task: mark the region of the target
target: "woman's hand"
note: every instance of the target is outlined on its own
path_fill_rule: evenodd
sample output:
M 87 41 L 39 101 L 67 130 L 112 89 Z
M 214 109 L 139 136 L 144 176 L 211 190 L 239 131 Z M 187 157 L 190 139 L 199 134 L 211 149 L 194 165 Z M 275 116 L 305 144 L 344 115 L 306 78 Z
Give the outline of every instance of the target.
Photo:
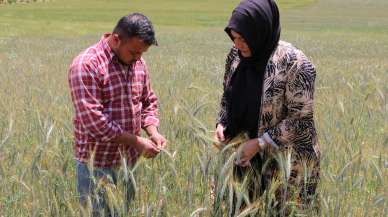
M 225 127 L 221 124 L 217 124 L 216 130 L 214 134 L 214 141 L 213 145 L 218 149 L 220 150 L 223 149 L 224 146 L 230 142 L 230 139 L 226 139 L 224 133 Z
M 216 148 L 220 150 L 222 149 L 224 144 L 226 143 L 224 133 L 223 134 L 224 130 L 224 126 L 220 124 L 217 124 L 216 130 L 214 134 L 214 140 L 213 144 Z
M 250 165 L 250 162 L 249 162 L 253 157 L 255 155 L 260 151 L 261 151 L 260 148 L 258 141 L 258 139 L 254 138 L 256 139 L 251 139 L 242 144 L 239 149 L 238 154 L 238 158 L 236 164 L 241 165 L 239 166 L 245 167 Z
M 224 131 L 224 126 L 222 124 L 218 124 L 215 132 L 214 139 L 217 141 L 221 142 L 225 142 Z

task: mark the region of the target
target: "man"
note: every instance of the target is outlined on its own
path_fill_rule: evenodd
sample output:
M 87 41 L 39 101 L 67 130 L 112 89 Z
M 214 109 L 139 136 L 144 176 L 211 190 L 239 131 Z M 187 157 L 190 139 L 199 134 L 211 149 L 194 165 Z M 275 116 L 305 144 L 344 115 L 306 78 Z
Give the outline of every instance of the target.
M 107 207 L 106 201 L 101 199 L 101 191 L 96 196 L 92 193 L 96 191 L 97 182 L 109 180 L 113 184 L 117 184 L 117 171 L 123 159 L 133 165 L 141 154 L 147 158 L 154 158 L 166 145 L 166 140 L 157 130 L 159 123 L 157 108 L 157 98 L 151 88 L 146 62 L 140 57 L 152 45 L 157 45 L 154 30 L 151 22 L 145 15 L 134 13 L 120 19 L 112 33 L 104 35 L 98 43 L 85 50 L 74 59 L 69 70 L 69 82 L 73 104 L 75 108 L 74 127 L 77 182 L 77 189 L 80 195 L 80 202 L 84 209 L 90 198 L 92 203 L 93 216 L 104 216 L 112 213 Z M 145 130 L 149 138 L 140 137 L 141 127 Z M 93 169 L 87 166 L 92 165 Z

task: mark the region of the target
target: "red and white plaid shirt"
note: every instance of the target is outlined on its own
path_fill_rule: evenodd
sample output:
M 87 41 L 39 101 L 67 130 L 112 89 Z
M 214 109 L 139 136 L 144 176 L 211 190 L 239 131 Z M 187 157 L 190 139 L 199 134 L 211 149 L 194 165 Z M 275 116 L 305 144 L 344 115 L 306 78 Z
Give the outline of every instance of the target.
M 120 63 L 108 44 L 108 40 L 109 34 L 105 34 L 99 42 L 84 51 L 74 59 L 69 70 L 69 83 L 71 91 L 72 100 L 75 108 L 74 127 L 75 145 L 75 155 L 76 159 L 82 162 L 86 162 L 93 158 L 95 167 L 113 167 L 121 164 L 121 156 L 126 156 L 131 163 L 135 162 L 139 155 L 133 147 L 111 142 L 111 140 L 119 136 L 125 131 L 135 135 L 140 135 L 141 128 L 151 125 L 159 126 L 159 122 L 157 110 L 157 98 L 151 88 L 148 70 L 145 62 L 142 58 L 130 66 L 126 66 Z

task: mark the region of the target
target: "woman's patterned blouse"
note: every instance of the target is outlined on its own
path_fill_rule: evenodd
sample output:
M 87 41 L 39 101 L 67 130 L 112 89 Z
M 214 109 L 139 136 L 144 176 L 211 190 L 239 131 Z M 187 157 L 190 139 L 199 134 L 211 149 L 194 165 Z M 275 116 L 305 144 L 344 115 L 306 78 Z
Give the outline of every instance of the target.
M 316 75 L 316 71 L 314 66 L 302 52 L 289 43 L 280 40 L 278 47 L 271 57 L 266 68 L 263 95 L 261 105 L 261 116 L 258 136 L 264 135 L 277 145 L 281 150 L 290 148 L 299 156 L 304 158 L 313 159 L 319 158 L 319 149 L 313 115 L 314 103 L 314 83 Z M 225 69 L 224 83 L 223 84 L 224 90 L 230 85 L 230 81 L 240 61 L 237 48 L 233 47 L 227 57 Z M 226 127 L 227 117 L 226 111 L 227 103 L 223 94 L 217 122 Z

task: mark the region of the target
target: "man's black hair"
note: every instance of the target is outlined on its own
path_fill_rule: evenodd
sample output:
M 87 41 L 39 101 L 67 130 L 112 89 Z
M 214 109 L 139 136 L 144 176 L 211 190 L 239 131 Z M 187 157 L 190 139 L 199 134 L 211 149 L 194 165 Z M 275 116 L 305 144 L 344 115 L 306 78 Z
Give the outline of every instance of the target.
M 121 18 L 114 29 L 113 32 L 119 35 L 120 39 L 124 40 L 128 39 L 132 37 L 138 37 L 143 40 L 145 44 L 152 45 L 158 45 L 157 41 L 155 37 L 155 34 L 153 26 L 151 22 L 145 15 L 138 13 L 133 13 L 128 15 Z

